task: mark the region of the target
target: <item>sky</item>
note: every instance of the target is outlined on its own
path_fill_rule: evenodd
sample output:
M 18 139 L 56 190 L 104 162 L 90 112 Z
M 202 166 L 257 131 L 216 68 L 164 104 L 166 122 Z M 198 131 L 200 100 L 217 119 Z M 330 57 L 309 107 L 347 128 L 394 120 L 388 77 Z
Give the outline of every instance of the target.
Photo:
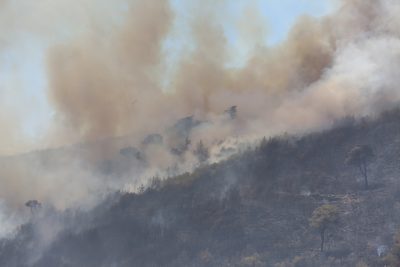
M 1 107 L 0 121 L 5 128 L 16 128 L 9 132 L 17 131 L 20 139 L 28 139 L 35 143 L 48 129 L 55 118 L 55 114 L 46 97 L 47 86 L 46 61 L 46 50 L 55 40 L 59 41 L 71 32 L 61 27 L 67 24 L 62 23 L 36 24 L 35 16 L 51 15 L 51 3 L 46 0 L 40 0 L 34 8 L 27 2 L 18 6 L 19 10 L 15 10 L 11 4 L 7 7 L 9 16 L 26 16 L 31 29 L 11 18 L 7 21 L 7 16 L 0 17 L 1 30 L 5 31 L 2 36 L 11 36 L 13 37 L 0 39 L 0 103 Z M 288 32 L 299 16 L 308 15 L 319 17 L 327 14 L 334 8 L 332 2 L 328 0 L 233 0 L 228 2 L 228 7 L 224 10 L 226 19 L 223 23 L 224 33 L 230 44 L 230 52 L 233 56 L 230 63 L 231 67 L 239 66 L 244 63 L 249 52 L 253 47 L 259 44 L 273 46 L 284 40 Z M 188 0 L 171 0 L 173 8 L 177 15 L 174 25 L 174 30 L 170 37 L 165 41 L 165 51 L 168 56 L 169 71 L 173 71 L 174 62 L 179 60 L 181 48 L 186 41 L 185 22 L 190 16 Z M 240 34 L 240 21 L 247 12 L 266 25 L 261 29 L 254 27 L 256 38 Z M 60 21 L 71 19 L 78 12 L 84 13 L 85 5 L 58 13 L 66 17 L 56 20 Z M 0 154 L 12 153 L 19 150 L 15 141 L 9 143 L 9 147 L 3 144 L 0 148 Z M 106 1 L 101 0 L 94 3 L 105 7 L 98 9 L 106 15 L 114 16 L 118 13 L 107 13 Z M 71 30 L 78 32 L 85 24 L 75 24 L 71 23 Z M 13 122 L 6 121 L 9 114 L 13 114 L 18 119 Z M 46 6 L 46 12 L 41 14 L 41 6 Z M 94 2 L 88 0 L 84 3 L 90 4 Z M 63 5 L 54 6 L 54 8 L 59 8 Z
M 266 41 L 272 45 L 278 43 L 283 40 L 298 17 L 305 14 L 317 17 L 327 15 L 334 7 L 333 1 L 325 0 L 258 0 L 261 12 L 265 17 L 270 31 Z

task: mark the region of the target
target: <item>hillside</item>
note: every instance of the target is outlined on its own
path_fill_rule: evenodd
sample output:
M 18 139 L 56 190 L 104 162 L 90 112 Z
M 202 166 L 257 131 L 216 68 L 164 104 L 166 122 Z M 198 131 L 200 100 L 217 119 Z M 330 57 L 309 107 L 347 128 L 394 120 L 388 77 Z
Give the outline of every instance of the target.
M 256 148 L 245 151 L 217 164 L 202 166 L 193 172 L 164 180 L 154 178 L 148 187 L 137 193 L 117 192 L 89 212 L 68 210 L 62 213 L 46 208 L 32 215 L 30 222 L 22 226 L 14 238 L 0 241 L 0 266 L 35 266 L 39 267 L 64 266 L 122 266 L 297 266 L 383 266 L 383 257 L 378 256 L 378 247 L 385 255 L 393 244 L 393 238 L 400 226 L 400 110 L 392 110 L 374 118 L 355 119 L 346 118 L 331 129 L 302 136 L 283 136 L 262 140 Z M 339 222 L 328 232 L 324 253 L 319 251 L 320 237 L 318 232 L 310 226 L 309 220 L 314 210 L 324 204 L 332 204 L 339 208 Z M 357 168 L 345 164 L 346 155 L 355 145 L 370 145 L 376 155 L 369 167 L 370 188 L 365 191 L 362 177 Z

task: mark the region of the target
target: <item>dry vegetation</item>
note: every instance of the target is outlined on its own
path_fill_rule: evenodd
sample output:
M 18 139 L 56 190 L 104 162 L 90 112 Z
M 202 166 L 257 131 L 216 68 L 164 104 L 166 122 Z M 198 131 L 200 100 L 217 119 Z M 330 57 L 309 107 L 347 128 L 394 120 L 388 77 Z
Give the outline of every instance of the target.
M 300 137 L 288 136 L 264 139 L 257 148 L 246 151 L 218 164 L 200 167 L 193 173 L 162 180 L 154 178 L 150 184 L 139 193 L 116 193 L 90 212 L 69 212 L 61 213 L 44 209 L 27 224 L 22 226 L 14 239 L 3 240 L 0 245 L 0 266 L 7 266 L 226 266 L 319 266 L 398 266 L 398 241 L 392 240 L 400 225 L 400 110 L 392 110 L 375 119 L 367 118 L 359 120 L 347 118 L 329 130 Z M 369 164 L 369 189 L 365 190 L 364 181 L 357 168 L 345 164 L 347 155 L 355 146 L 368 144 L 374 152 L 376 159 Z M 329 231 L 324 232 L 324 252 L 320 251 L 320 236 L 322 228 L 311 222 L 317 217 L 315 210 L 324 205 L 335 209 L 336 219 L 329 222 Z M 63 225 L 50 240 L 41 240 L 40 235 L 41 228 L 54 222 Z

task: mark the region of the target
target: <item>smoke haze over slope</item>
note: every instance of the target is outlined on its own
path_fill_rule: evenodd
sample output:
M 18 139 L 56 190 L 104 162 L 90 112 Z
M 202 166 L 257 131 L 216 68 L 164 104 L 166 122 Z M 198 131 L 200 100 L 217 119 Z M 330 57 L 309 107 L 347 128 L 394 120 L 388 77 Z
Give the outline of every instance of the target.
M 190 1 L 185 5 L 186 11 L 185 25 L 180 24 L 173 7 L 168 1 L 159 0 L 115 1 L 48 1 L 31 2 L 2 0 L 0 13 L 3 35 L 0 40 L 0 49 L 7 49 L 15 38 L 31 35 L 36 39 L 42 40 L 46 47 L 44 58 L 47 82 L 46 96 L 54 114 L 49 121 L 49 126 L 33 146 L 20 132 L 24 114 L 33 112 L 28 105 L 14 112 L 11 104 L 1 106 L 0 121 L 5 128 L 1 131 L 0 145 L 5 148 L 2 153 L 22 152 L 29 148 L 54 147 L 79 143 L 91 143 L 113 137 L 130 136 L 129 140 L 120 145 L 109 144 L 93 148 L 88 153 L 77 150 L 62 156 L 53 166 L 38 155 L 22 163 L 5 164 L 0 170 L 1 183 L 0 198 L 15 206 L 31 197 L 47 201 L 60 208 L 65 208 L 96 191 L 101 191 L 102 186 L 114 188 L 129 183 L 129 176 L 142 176 L 141 170 L 131 169 L 113 186 L 113 174 L 99 179 L 92 165 L 117 157 L 119 149 L 127 145 L 136 146 L 149 134 L 158 133 L 163 135 L 168 128 L 181 118 L 194 115 L 195 120 L 209 122 L 191 131 L 192 145 L 202 139 L 210 148 L 229 138 L 244 140 L 286 132 L 300 133 L 329 126 L 335 120 L 348 115 L 359 116 L 373 114 L 398 103 L 400 99 L 399 83 L 400 57 L 400 3 L 392 0 L 343 0 L 332 14 L 320 18 L 300 17 L 284 42 L 272 47 L 263 45 L 262 36 L 268 31 L 257 13 L 250 2 L 248 10 L 239 21 L 234 21 L 225 11 L 229 1 Z M 223 29 L 227 21 L 235 25 L 247 41 L 255 44 L 244 63 L 239 66 L 232 66 L 231 42 Z M 146 166 L 153 170 L 166 169 L 177 161 L 193 162 L 193 155 L 187 154 L 178 159 L 169 153 L 169 147 L 164 146 L 148 148 Z M 237 119 L 231 120 L 224 117 L 224 111 L 234 104 L 238 107 Z M 174 43 L 176 35 L 183 35 L 180 45 Z M 171 51 L 179 55 L 172 60 Z M 65 188 L 63 193 L 57 192 L 57 188 Z

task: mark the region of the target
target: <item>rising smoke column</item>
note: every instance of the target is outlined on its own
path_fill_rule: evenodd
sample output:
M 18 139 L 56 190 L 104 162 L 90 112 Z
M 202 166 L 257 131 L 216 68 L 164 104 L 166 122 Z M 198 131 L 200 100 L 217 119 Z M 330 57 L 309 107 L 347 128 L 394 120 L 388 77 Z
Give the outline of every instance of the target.
M 242 133 L 272 134 L 284 131 L 302 131 L 327 125 L 337 118 L 347 115 L 363 115 L 380 109 L 382 98 L 395 100 L 399 98 L 393 88 L 388 88 L 388 83 L 395 84 L 396 75 L 390 72 L 387 66 L 398 63 L 388 58 L 395 57 L 397 30 L 394 25 L 398 20 L 392 10 L 398 9 L 398 4 L 392 1 L 344 1 L 336 13 L 319 19 L 307 17 L 300 18 L 289 34 L 287 40 L 275 47 L 257 46 L 244 66 L 239 68 L 227 67 L 229 44 L 224 34 L 222 22 L 225 18 L 221 11 L 227 3 L 223 1 L 193 3 L 188 22 L 190 30 L 188 38 L 193 44 L 193 48 L 181 56 L 165 90 L 162 86 L 162 64 L 165 57 L 162 44 L 171 28 L 174 17 L 167 1 L 139 1 L 132 6 L 122 26 L 104 40 L 101 29 L 94 27 L 85 35 L 70 44 L 64 44 L 54 48 L 49 52 L 50 98 L 67 123 L 81 138 L 88 139 L 118 135 L 134 132 L 140 135 L 163 130 L 167 124 L 182 117 L 195 114 L 202 119 L 210 119 L 232 105 L 238 105 L 242 121 Z

